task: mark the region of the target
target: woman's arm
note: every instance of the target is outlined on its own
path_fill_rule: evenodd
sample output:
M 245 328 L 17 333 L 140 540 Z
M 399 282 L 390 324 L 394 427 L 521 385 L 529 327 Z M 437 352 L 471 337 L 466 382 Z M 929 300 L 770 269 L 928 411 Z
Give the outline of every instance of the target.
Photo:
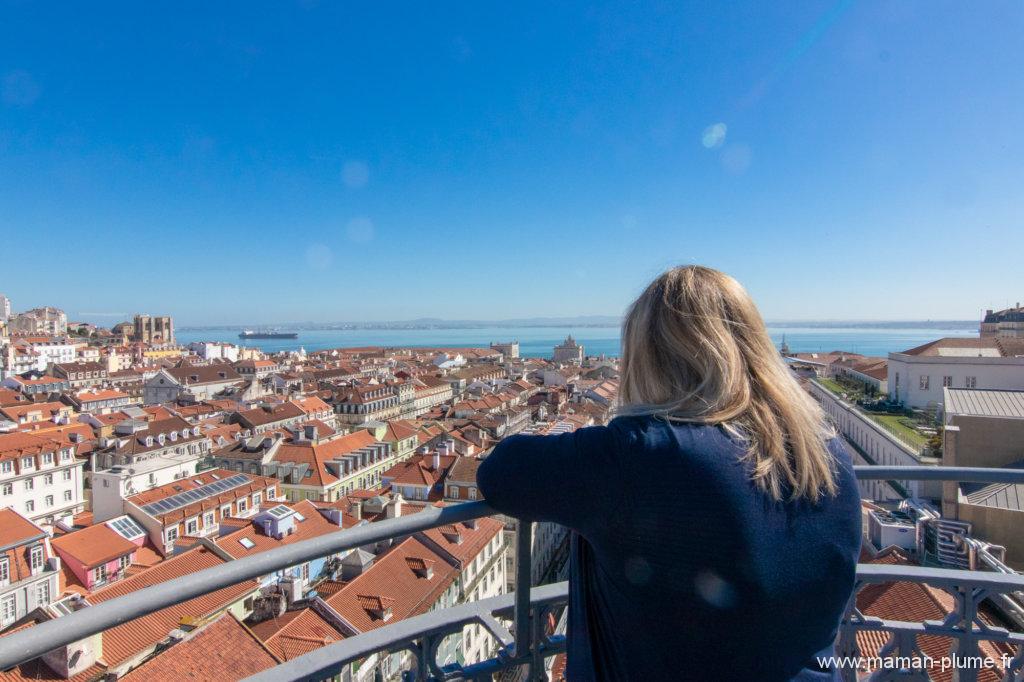
M 478 486 L 486 500 L 501 513 L 532 521 L 552 521 L 580 531 L 601 523 L 618 500 L 620 493 L 615 440 L 612 430 L 606 427 L 589 427 L 575 432 L 554 436 L 512 436 L 500 442 L 480 466 L 477 473 Z

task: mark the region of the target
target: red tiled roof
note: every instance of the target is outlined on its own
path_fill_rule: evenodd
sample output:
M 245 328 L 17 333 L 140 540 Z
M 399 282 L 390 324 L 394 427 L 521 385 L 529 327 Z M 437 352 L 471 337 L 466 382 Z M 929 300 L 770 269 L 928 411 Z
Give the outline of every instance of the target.
M 370 431 L 361 430 L 350 434 L 324 442 L 313 444 L 282 443 L 274 458 L 274 462 L 290 462 L 298 464 L 309 464 L 313 475 L 306 483 L 321 486 L 335 482 L 339 479 L 325 466 L 327 462 L 341 455 L 347 454 L 376 443 L 376 439 Z
M 139 547 L 102 523 L 80 530 L 74 531 L 53 539 L 50 543 L 59 554 L 71 556 L 81 562 L 87 569 L 95 567 L 136 551 Z
M 386 622 L 372 612 L 390 605 L 392 616 L 387 622 L 392 622 L 426 612 L 456 578 L 457 570 L 416 538 L 411 536 L 377 559 L 367 571 L 347 583 L 338 591 L 325 600 L 328 604 L 359 631 L 364 632 L 383 626 Z M 419 575 L 409 563 L 408 559 L 419 559 L 433 562 L 434 569 L 430 578 Z
M 241 599 L 259 588 L 259 582 L 250 579 L 157 611 L 106 630 L 103 634 L 103 655 L 108 664 L 114 666 L 165 639 L 172 630 L 179 628 L 183 620 L 202 618 L 219 611 Z M 132 577 L 126 578 L 94 593 L 89 598 L 90 603 L 97 604 L 154 585 L 224 563 L 223 559 L 206 548 L 200 546 L 165 561 Z
M 217 682 L 244 678 L 275 666 L 280 661 L 266 649 L 247 627 L 241 623 L 229 612 L 202 628 L 188 638 L 155 656 L 123 678 L 132 682 L 156 682 L 164 680 L 205 680 Z
M 299 610 L 287 612 L 279 617 L 268 620 L 253 626 L 253 632 L 276 657 L 283 661 L 287 661 L 324 646 L 344 639 L 345 635 L 311 608 L 305 608 Z

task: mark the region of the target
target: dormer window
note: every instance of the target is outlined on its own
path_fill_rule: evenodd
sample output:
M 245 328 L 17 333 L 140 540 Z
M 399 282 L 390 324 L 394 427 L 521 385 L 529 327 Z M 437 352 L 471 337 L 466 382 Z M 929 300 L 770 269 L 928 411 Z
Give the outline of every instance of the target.
M 394 600 L 390 598 L 376 595 L 357 595 L 358 600 L 366 611 L 375 619 L 385 622 L 389 620 L 393 616 L 392 605 Z
M 450 524 L 440 528 L 442 534 L 446 540 L 454 544 L 461 544 L 462 540 L 462 535 L 458 528 Z
M 406 561 L 417 577 L 429 580 L 433 578 L 433 560 L 425 559 L 418 557 L 407 557 Z
M 31 548 L 30 553 L 30 568 L 32 573 L 35 574 L 43 570 L 44 559 L 43 552 L 43 548 L 40 544 Z

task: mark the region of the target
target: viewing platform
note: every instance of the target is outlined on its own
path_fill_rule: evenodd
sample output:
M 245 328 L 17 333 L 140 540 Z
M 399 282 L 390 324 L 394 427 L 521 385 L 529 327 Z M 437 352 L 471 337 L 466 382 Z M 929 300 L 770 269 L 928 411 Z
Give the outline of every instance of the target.
M 567 601 L 567 582 L 530 587 L 531 524 L 517 524 L 515 593 L 423 613 L 329 644 L 247 678 L 255 681 L 345 679 L 464 680 L 512 679 L 519 680 L 547 679 L 551 658 L 565 651 L 564 608 Z M 885 583 L 909 582 L 928 586 L 948 595 L 953 605 L 946 619 L 918 622 L 875 618 L 861 612 L 852 598 L 837 639 L 836 656 L 858 658 L 864 637 L 882 643 L 879 657 L 893 662 L 892 666 L 876 661 L 871 680 L 907 680 L 952 679 L 961 682 L 995 678 L 984 662 L 991 651 L 1003 652 L 1000 664 L 1004 681 L 1024 680 L 1024 631 L 996 626 L 979 615 L 982 603 L 990 599 L 1016 601 L 1024 589 L 1024 576 L 1008 570 L 963 570 L 905 565 L 860 564 L 857 573 L 857 592 Z M 496 514 L 485 501 L 427 508 L 421 512 L 344 530 L 228 562 L 63 615 L 0 638 L 0 671 L 7 671 L 104 630 L 179 603 L 328 554 Z M 1024 471 L 1005 469 L 861 466 L 855 469 L 859 480 L 953 481 L 1024 484 Z M 465 625 L 481 625 L 499 644 L 497 655 L 480 663 L 440 666 L 435 658 L 446 637 L 460 633 Z M 370 678 L 355 673 L 358 664 L 376 653 L 409 651 L 409 668 Z M 933 647 L 924 647 L 924 640 L 941 643 L 950 658 L 925 667 L 917 665 Z M 867 671 L 843 666 L 842 673 L 846 680 L 865 679 Z

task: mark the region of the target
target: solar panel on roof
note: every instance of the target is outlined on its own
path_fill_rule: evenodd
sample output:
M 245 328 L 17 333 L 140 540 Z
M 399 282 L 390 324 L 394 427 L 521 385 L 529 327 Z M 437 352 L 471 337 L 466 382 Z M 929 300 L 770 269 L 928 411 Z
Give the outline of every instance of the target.
M 237 474 L 226 479 L 222 479 L 187 491 L 182 492 L 143 506 L 142 509 L 151 515 L 167 513 L 205 499 L 220 493 L 240 486 L 249 482 L 249 476 L 242 474 Z

